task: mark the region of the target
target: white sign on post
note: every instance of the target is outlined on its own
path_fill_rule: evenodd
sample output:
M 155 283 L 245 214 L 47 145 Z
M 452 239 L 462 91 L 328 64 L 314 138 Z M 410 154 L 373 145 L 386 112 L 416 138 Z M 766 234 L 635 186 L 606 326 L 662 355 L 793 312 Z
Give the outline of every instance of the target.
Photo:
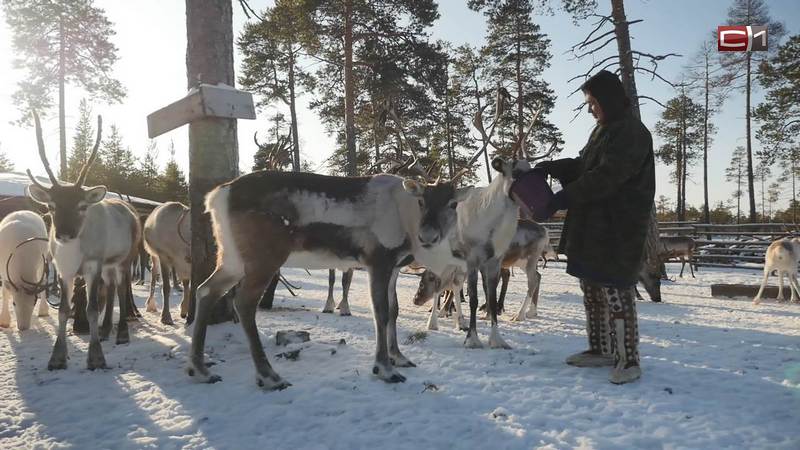
M 223 84 L 215 85 L 201 84 L 194 88 L 183 98 L 169 105 L 154 112 L 147 116 L 148 132 L 149 138 L 153 138 L 193 121 L 208 117 L 214 117 L 240 119 L 255 119 L 256 117 L 252 94 Z

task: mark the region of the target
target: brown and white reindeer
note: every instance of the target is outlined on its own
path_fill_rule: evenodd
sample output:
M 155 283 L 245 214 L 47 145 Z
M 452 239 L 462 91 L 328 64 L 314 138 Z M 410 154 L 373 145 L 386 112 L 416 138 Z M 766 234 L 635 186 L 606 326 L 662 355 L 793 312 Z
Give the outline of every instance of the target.
M 146 311 L 151 312 L 156 312 L 155 294 L 155 286 L 160 274 L 162 279 L 163 301 L 161 320 L 163 324 L 173 325 L 169 302 L 171 290 L 170 283 L 170 274 L 173 270 L 180 280 L 183 287 L 183 296 L 180 308 L 180 315 L 183 319 L 187 316 L 189 301 L 189 284 L 191 276 L 190 238 L 191 230 L 188 207 L 178 202 L 168 202 L 156 208 L 145 221 L 143 232 L 143 238 L 145 249 L 151 256 L 152 262 L 150 292 L 146 304 Z
M 696 245 L 695 241 L 691 237 L 685 236 L 671 236 L 660 238 L 661 247 L 659 253 L 659 258 L 663 261 L 673 258 L 679 259 L 682 264 L 679 276 L 682 278 L 685 267 L 688 261 L 690 272 L 693 278 L 695 278 L 692 265 L 694 252 Z
M 98 130 L 95 145 L 74 184 L 61 184 L 53 174 L 46 156 L 38 114 L 34 118 L 39 155 L 52 184 L 49 188 L 41 185 L 28 170 L 28 175 L 33 184 L 28 187 L 29 194 L 33 200 L 47 207 L 52 217 L 52 224 L 49 231 L 49 248 L 55 266 L 61 277 L 61 299 L 58 318 L 58 334 L 47 369 L 65 369 L 67 365 L 67 353 L 66 330 L 75 277 L 80 276 L 84 278 L 87 288 L 87 313 L 90 331 L 90 339 L 87 364 L 88 369 L 106 368 L 106 364 L 100 341 L 102 337 L 108 337 L 111 331 L 111 316 L 113 309 L 114 289 L 119 300 L 119 318 L 116 342 L 120 344 L 129 342 L 129 332 L 127 322 L 127 296 L 131 281 L 131 262 L 136 257 L 141 231 L 138 215 L 131 205 L 117 199 L 104 199 L 107 191 L 105 186 L 83 188 L 90 166 L 96 157 L 101 138 L 102 119 L 98 116 Z M 102 328 L 98 331 L 99 291 L 101 280 L 106 290 L 106 314 Z
M 271 368 L 262 346 L 255 321 L 257 304 L 264 289 L 281 266 L 317 269 L 365 267 L 370 275 L 370 289 L 376 334 L 376 351 L 372 372 L 385 382 L 403 382 L 405 378 L 395 367 L 414 367 L 413 363 L 401 353 L 398 344 L 396 325 L 398 310 L 396 283 L 399 270 L 413 259 L 436 266 L 454 262 L 448 239 L 456 221 L 456 205 L 462 194 L 449 182 L 430 185 L 388 174 L 359 177 L 334 177 L 308 173 L 260 171 L 242 176 L 211 191 L 206 198 L 206 206 L 211 215 L 218 250 L 216 270 L 197 289 L 197 309 L 187 373 L 194 380 L 204 382 L 220 381 L 219 377 L 210 373 L 204 362 L 204 350 L 208 315 L 216 299 L 238 283 L 235 305 L 249 343 L 256 371 L 256 383 L 264 389 L 282 389 L 290 385 Z

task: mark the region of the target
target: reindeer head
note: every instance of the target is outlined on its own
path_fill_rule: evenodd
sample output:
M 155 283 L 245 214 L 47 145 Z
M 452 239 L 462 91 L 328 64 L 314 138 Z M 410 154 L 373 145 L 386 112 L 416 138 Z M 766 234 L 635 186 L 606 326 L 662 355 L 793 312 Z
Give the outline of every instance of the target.
M 458 202 L 463 201 L 469 193 L 469 188 L 458 188 L 453 180 L 445 182 L 424 183 L 407 177 L 403 182 L 404 189 L 418 199 L 421 217 L 421 221 L 419 225 L 418 239 L 421 246 L 425 248 L 430 248 L 437 244 L 448 235 L 455 225 L 457 221 L 456 209 Z
M 91 154 L 81 170 L 77 180 L 73 185 L 62 185 L 53 174 L 46 156 L 39 117 L 34 113 L 37 143 L 40 157 L 52 184 L 49 188 L 39 183 L 28 168 L 27 173 L 33 184 L 28 186 L 28 195 L 35 201 L 47 207 L 52 219 L 52 225 L 56 240 L 60 242 L 67 242 L 77 237 L 82 230 L 87 210 L 90 206 L 103 200 L 107 191 L 106 186 L 100 186 L 88 188 L 83 187 L 89 168 L 96 157 L 101 138 L 102 120 L 98 115 L 98 128 L 96 141 Z
M 423 305 L 433 298 L 436 292 L 440 291 L 442 286 L 442 279 L 436 275 L 430 270 L 426 270 L 421 274 L 418 288 L 413 298 L 413 303 L 418 306 Z

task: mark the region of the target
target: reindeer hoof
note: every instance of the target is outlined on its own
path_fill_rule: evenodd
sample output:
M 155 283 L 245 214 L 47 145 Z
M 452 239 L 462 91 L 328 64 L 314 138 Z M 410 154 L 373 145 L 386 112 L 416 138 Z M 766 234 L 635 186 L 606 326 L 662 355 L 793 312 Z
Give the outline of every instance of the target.
M 519 313 L 513 316 L 512 315 L 511 321 L 516 322 L 523 322 L 525 318 L 526 317 L 522 314 Z
M 416 364 L 415 364 L 402 354 L 399 354 L 394 356 L 390 357 L 390 361 L 393 366 L 398 367 L 416 367 Z
M 192 365 L 188 366 L 185 371 L 192 381 L 199 383 L 213 384 L 222 381 L 222 379 L 220 376 L 209 373 L 204 367 L 202 371 L 196 368 Z
M 477 335 L 478 334 L 472 334 L 471 336 L 469 333 L 464 342 L 464 346 L 467 348 L 472 349 L 479 349 L 483 348 L 483 345 Z
M 174 325 L 174 323 L 170 315 L 165 317 L 162 316 L 161 321 L 162 324 L 167 325 Z
M 55 358 L 57 359 L 51 358 L 49 362 L 47 367 L 49 371 L 58 370 L 63 370 L 67 369 L 67 365 L 66 358 Z
M 328 309 L 324 309 L 320 312 L 327 314 L 331 314 L 335 311 Z
M 398 383 L 406 381 L 406 377 L 399 373 L 394 371 L 391 367 L 389 369 L 383 368 L 379 365 L 376 364 L 373 368 L 373 374 L 382 380 L 387 383 Z
M 279 376 L 271 377 L 263 377 L 257 374 L 256 378 L 256 382 L 259 387 L 267 391 L 278 391 L 283 390 L 293 385 L 292 384 L 284 380 Z

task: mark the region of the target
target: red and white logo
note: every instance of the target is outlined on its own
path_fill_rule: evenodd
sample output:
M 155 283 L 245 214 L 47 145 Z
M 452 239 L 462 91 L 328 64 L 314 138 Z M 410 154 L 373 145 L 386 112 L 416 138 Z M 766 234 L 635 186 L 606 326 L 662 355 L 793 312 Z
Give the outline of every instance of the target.
M 718 50 L 725 52 L 762 51 L 767 51 L 767 26 L 718 26 Z

